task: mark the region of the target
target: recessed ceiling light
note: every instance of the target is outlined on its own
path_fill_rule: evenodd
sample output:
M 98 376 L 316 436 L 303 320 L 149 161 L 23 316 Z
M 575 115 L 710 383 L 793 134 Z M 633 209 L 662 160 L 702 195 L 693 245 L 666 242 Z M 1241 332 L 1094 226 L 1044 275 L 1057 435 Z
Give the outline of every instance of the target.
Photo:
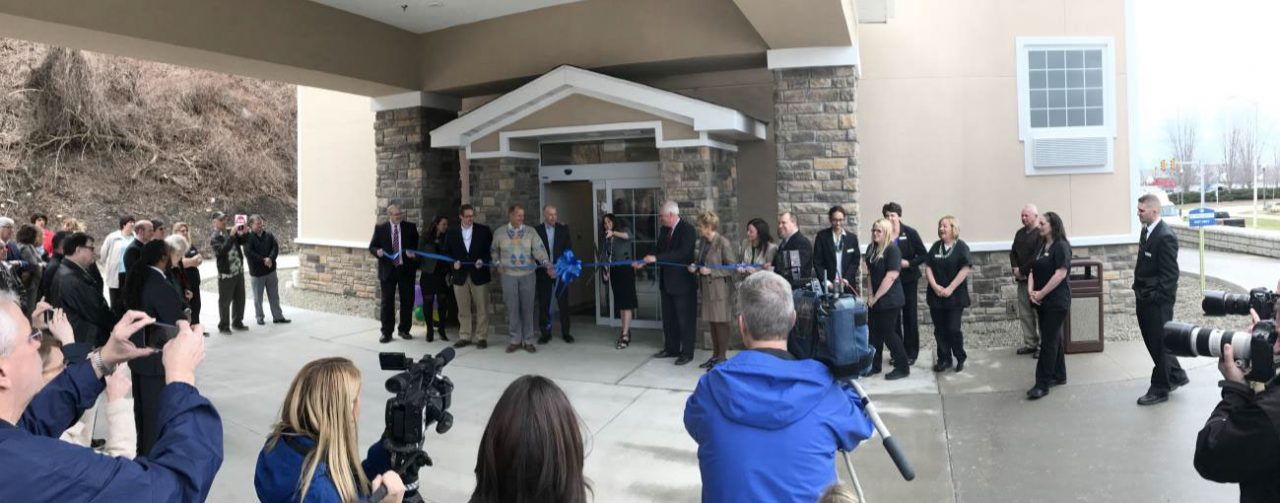
M 435 1 L 428 3 L 427 7 L 440 7 L 444 6 L 444 2 L 440 1 Z

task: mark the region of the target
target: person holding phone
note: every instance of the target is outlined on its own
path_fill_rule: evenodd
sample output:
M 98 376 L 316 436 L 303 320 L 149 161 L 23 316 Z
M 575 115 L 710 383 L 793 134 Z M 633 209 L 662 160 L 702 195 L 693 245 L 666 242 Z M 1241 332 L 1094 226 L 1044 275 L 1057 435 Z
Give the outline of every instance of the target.
M 168 272 L 172 259 L 170 247 L 164 240 L 153 240 L 143 245 L 139 259 L 128 272 L 125 283 L 125 302 L 128 309 L 143 312 L 156 320 L 155 326 L 136 332 L 131 339 L 137 347 L 159 346 L 166 336 L 177 331 L 190 329 L 182 293 L 169 278 Z M 159 396 L 165 385 L 165 371 L 160 354 L 153 355 L 129 361 L 134 379 L 135 414 L 138 433 L 138 456 L 147 456 L 160 433 Z
M 246 332 L 249 328 L 243 323 L 245 307 L 244 259 L 243 245 L 247 242 L 247 228 L 243 223 L 239 223 L 240 215 L 236 217 L 238 224 L 232 229 L 228 230 L 225 213 L 216 212 L 211 216 L 214 227 L 210 243 L 215 255 L 218 275 L 219 332 L 224 335 L 232 334 L 232 329 Z

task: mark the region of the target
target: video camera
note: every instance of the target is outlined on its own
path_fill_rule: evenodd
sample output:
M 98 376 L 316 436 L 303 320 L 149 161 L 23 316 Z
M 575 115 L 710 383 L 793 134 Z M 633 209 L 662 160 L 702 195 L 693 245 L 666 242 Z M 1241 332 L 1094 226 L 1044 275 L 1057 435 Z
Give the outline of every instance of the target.
M 1248 370 L 1246 379 L 1259 382 L 1270 381 L 1275 375 L 1275 360 L 1273 354 L 1273 347 L 1278 337 L 1277 326 L 1273 320 L 1267 319 L 1255 324 L 1251 332 L 1234 331 L 1201 327 L 1190 323 L 1171 321 L 1164 325 L 1165 336 L 1164 343 L 1167 350 L 1175 356 L 1186 357 L 1202 356 L 1220 358 L 1226 345 L 1231 345 L 1237 365 Z
M 382 443 L 391 454 L 391 467 L 402 477 L 407 490 L 403 501 L 415 503 L 423 501 L 418 491 L 418 470 L 424 466 L 430 466 L 434 463 L 423 449 L 426 429 L 434 423 L 437 434 L 445 434 L 453 425 L 453 416 L 448 411 L 454 386 L 451 380 L 442 374 L 443 369 L 455 356 L 454 348 L 446 348 L 434 356 L 426 355 L 416 362 L 401 353 L 379 353 L 380 368 L 385 371 L 402 371 L 386 379 L 386 390 L 396 395 L 387 400 L 385 412 L 386 426 Z M 375 502 L 385 497 L 385 488 L 380 488 L 369 500 Z
M 1254 310 L 1262 320 L 1274 319 L 1275 314 L 1274 305 L 1278 295 L 1266 288 L 1261 287 L 1252 289 L 1248 294 L 1233 294 L 1222 291 L 1206 290 L 1202 302 L 1202 309 L 1207 316 L 1223 316 L 1230 314 L 1246 316 L 1250 315 L 1250 309 Z

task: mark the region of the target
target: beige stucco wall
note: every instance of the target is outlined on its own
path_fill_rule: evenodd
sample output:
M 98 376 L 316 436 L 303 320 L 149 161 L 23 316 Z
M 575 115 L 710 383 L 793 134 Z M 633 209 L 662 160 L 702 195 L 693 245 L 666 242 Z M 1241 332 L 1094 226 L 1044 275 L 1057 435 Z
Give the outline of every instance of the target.
M 375 113 L 371 111 L 369 97 L 299 86 L 297 93 L 299 222 L 298 242 L 324 241 L 327 245 L 336 242 L 366 243 L 376 219 L 376 158 L 374 130 Z
M 1124 235 L 1130 231 L 1131 183 L 1129 168 L 1124 2 L 1111 0 L 976 0 L 957 3 L 951 0 L 917 0 L 897 3 L 897 14 L 888 24 L 860 25 L 860 44 L 863 67 L 858 92 L 859 163 L 864 215 L 878 215 L 881 204 L 891 200 L 904 205 L 904 220 L 916 226 L 926 240 L 936 239 L 936 221 L 944 214 L 953 214 L 962 222 L 963 238 L 969 242 L 1010 240 L 1023 204 L 1034 201 L 1042 210 L 1060 213 L 1071 237 Z M 1114 38 L 1116 85 L 1114 173 L 1060 176 L 1025 176 L 1023 145 L 1018 138 L 1018 105 L 1015 50 L 1016 36 L 1106 36 Z M 860 233 L 866 236 L 868 224 L 862 223 Z

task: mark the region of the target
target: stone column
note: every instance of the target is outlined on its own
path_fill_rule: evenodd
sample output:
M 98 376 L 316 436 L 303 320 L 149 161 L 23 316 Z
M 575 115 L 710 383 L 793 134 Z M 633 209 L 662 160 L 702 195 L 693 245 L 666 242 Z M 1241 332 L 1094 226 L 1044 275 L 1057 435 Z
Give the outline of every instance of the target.
M 525 225 L 532 225 L 541 220 L 539 181 L 538 176 L 539 161 L 535 159 L 504 157 L 502 158 L 469 159 L 469 172 L 470 200 L 476 211 L 476 222 L 490 227 L 495 234 L 509 222 L 507 210 L 510 205 L 519 204 L 525 208 Z M 507 317 L 502 297 L 501 281 L 495 274 L 489 288 L 489 318 L 492 334 L 504 337 L 507 333 Z
M 857 143 L 855 108 L 857 79 L 854 66 L 833 66 L 828 67 L 778 69 L 773 71 L 775 84 L 774 99 L 775 116 L 773 121 L 778 166 L 777 173 L 779 210 L 789 210 L 795 213 L 802 232 L 811 237 L 819 230 L 827 226 L 826 213 L 831 205 L 844 205 L 851 228 L 859 227 Z
M 707 209 L 714 210 L 720 218 L 720 232 L 734 241 L 739 235 L 738 228 L 737 173 L 736 168 L 737 152 L 708 147 L 659 148 L 661 178 L 664 197 L 680 204 L 682 217 L 692 225 L 700 212 Z
M 379 222 L 384 218 L 386 206 L 398 204 L 404 212 L 405 219 L 416 223 L 423 229 L 435 215 L 455 215 L 461 199 L 458 152 L 452 149 L 430 149 L 430 131 L 457 117 L 457 112 L 421 107 L 377 111 L 375 125 L 376 132 L 377 178 L 376 193 Z

